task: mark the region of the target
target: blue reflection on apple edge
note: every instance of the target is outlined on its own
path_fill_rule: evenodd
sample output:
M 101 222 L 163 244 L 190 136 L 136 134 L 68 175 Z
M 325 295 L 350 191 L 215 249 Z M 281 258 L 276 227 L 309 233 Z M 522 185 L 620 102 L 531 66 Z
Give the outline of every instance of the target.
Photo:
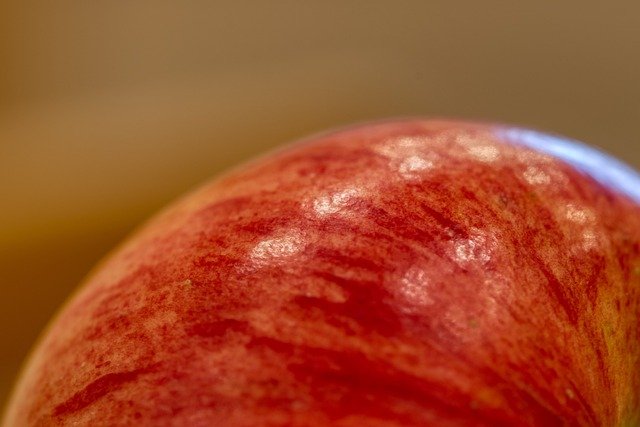
M 552 155 L 569 163 L 581 171 L 589 175 L 602 184 L 627 195 L 636 202 L 640 203 L 640 174 L 626 164 L 596 149 L 576 141 L 523 128 L 507 128 L 496 131 L 499 136 L 508 140 L 513 143 L 520 144 L 545 153 Z

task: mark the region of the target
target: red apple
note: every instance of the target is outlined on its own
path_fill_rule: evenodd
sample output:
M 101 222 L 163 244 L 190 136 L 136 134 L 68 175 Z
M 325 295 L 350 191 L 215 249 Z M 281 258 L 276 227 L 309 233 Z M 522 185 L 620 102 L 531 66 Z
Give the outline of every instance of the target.
M 78 425 L 231 426 L 640 426 L 640 178 L 630 169 L 593 149 L 535 132 L 503 126 L 447 121 L 407 120 L 360 126 L 311 138 L 234 171 L 191 194 L 160 214 L 104 262 L 54 321 L 35 350 L 15 390 L 4 419 L 4 426 Z

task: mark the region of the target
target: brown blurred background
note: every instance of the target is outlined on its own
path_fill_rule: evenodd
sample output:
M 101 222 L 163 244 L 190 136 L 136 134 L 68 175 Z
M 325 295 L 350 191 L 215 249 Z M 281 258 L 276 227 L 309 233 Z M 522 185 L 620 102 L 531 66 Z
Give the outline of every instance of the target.
M 628 1 L 408 1 L 390 0 L 292 1 L 138 0 L 101 2 L 77 0 L 43 1 L 0 1 L 0 405 L 4 401 L 22 360 L 49 318 L 95 262 L 135 226 L 168 201 L 221 170 L 268 148 L 328 127 L 389 116 L 418 115 L 456 116 L 512 122 L 561 133 L 597 145 L 639 167 L 640 83 L 640 1 Z

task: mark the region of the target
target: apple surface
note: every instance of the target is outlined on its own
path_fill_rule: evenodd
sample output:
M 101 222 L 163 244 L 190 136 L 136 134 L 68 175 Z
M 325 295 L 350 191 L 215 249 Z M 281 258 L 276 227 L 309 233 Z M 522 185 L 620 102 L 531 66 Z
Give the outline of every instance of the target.
M 83 425 L 228 426 L 640 426 L 640 177 L 629 167 L 584 145 L 533 131 L 508 126 L 457 121 L 408 119 L 361 125 L 312 137 L 229 172 L 166 208 L 113 253 L 91 275 L 48 328 L 27 363 L 5 413 L 3 426 Z

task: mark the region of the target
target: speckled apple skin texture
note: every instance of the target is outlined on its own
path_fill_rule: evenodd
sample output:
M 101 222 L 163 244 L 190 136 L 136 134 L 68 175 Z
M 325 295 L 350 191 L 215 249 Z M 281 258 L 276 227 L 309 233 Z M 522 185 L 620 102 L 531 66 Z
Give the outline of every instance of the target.
M 359 126 L 311 138 L 238 169 L 205 186 L 165 210 L 101 264 L 46 332 L 22 375 L 4 419 L 4 426 L 82 425 L 225 426 L 637 426 L 640 421 L 640 207 L 633 194 L 621 191 L 638 177 L 629 171 L 619 175 L 627 182 L 602 184 L 569 164 L 520 144 L 518 130 L 499 126 L 449 121 L 405 120 Z

